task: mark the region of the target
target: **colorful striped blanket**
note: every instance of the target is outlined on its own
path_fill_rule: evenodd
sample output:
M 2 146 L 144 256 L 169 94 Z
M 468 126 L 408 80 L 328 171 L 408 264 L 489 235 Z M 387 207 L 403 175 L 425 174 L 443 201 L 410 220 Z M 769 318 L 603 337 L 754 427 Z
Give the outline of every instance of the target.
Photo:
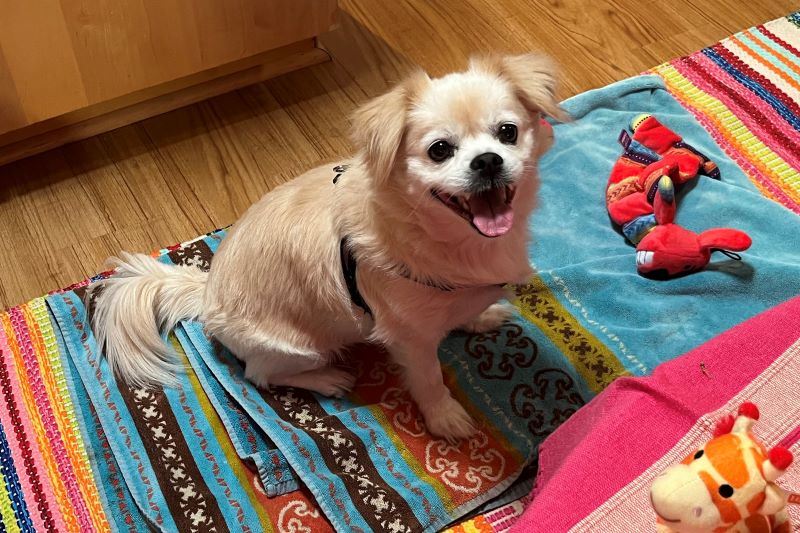
M 155 390 L 131 389 L 115 382 L 95 343 L 81 286 L 18 306 L 0 316 L 4 326 L 0 341 L 0 376 L 4 376 L 3 444 L 4 458 L 4 524 L 37 530 L 146 529 L 152 525 L 164 531 L 231 530 L 281 530 L 298 521 L 345 531 L 415 531 L 439 529 L 507 489 L 533 460 L 536 443 L 584 403 L 585 394 L 548 354 L 537 354 L 537 345 L 518 324 L 488 335 L 455 335 L 441 353 L 450 386 L 478 417 L 481 431 L 458 447 L 428 436 L 414 406 L 401 387 L 399 370 L 371 346 L 354 347 L 351 359 L 359 379 L 351 396 L 340 401 L 293 389 L 257 390 L 242 378 L 242 368 L 230 354 L 211 345 L 198 323 L 182 323 L 169 338 L 186 363 L 179 387 Z M 220 231 L 160 254 L 164 261 L 207 267 L 224 232 Z M 263 505 L 270 495 L 286 504 L 275 514 Z M 295 491 L 300 481 L 308 492 Z
M 356 389 L 344 400 L 327 399 L 296 389 L 257 390 L 243 380 L 238 361 L 206 339 L 199 324 L 183 322 L 169 338 L 187 368 L 178 388 L 159 390 L 130 389 L 115 382 L 88 326 L 83 283 L 0 313 L 0 531 L 201 531 L 327 531 L 432 531 L 451 526 L 457 531 L 505 529 L 523 507 L 515 498 L 531 484 L 540 442 L 618 376 L 650 374 L 655 366 L 695 347 L 724 330 L 800 292 L 799 219 L 796 215 L 800 183 L 796 153 L 800 71 L 798 14 L 744 32 L 711 48 L 653 69 L 653 73 L 578 96 L 564 104 L 577 120 L 556 128 L 557 144 L 542 164 L 541 203 L 535 215 L 531 257 L 539 272 L 528 285 L 516 287 L 518 316 L 499 331 L 481 335 L 453 334 L 441 345 L 440 356 L 449 386 L 479 422 L 480 432 L 457 447 L 427 435 L 415 407 L 400 386 L 398 371 L 375 346 L 354 347 L 351 362 L 359 377 Z M 715 160 L 722 171 L 722 181 L 701 180 L 679 200 L 679 222 L 694 229 L 726 224 L 749 231 L 755 242 L 741 263 L 718 261 L 705 272 L 663 284 L 636 276 L 633 252 L 607 220 L 602 193 L 608 173 L 619 152 L 615 137 L 631 117 L 649 111 Z M 225 231 L 217 231 L 194 241 L 156 253 L 163 261 L 207 267 Z M 464 524 L 452 525 L 475 512 L 481 513 Z
M 768 197 L 800 215 L 800 76 L 800 39 L 798 35 L 800 11 L 785 17 L 751 28 L 691 55 L 664 64 L 651 71 L 663 78 L 670 93 L 690 111 L 723 149 L 741 168 L 756 187 Z

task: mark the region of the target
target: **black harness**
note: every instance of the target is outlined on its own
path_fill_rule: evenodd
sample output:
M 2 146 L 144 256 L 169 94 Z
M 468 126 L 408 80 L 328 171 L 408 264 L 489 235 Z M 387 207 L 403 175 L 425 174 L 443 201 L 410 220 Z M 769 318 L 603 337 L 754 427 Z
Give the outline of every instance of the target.
M 359 291 L 356 276 L 357 263 L 355 258 L 349 245 L 349 237 L 346 236 L 340 240 L 340 255 L 342 272 L 352 303 L 363 310 L 365 314 L 373 316 L 371 309 Z
M 357 261 L 352 249 L 350 237 L 346 235 L 341 238 L 339 248 L 342 273 L 352 303 L 369 316 L 373 316 L 371 309 L 359 290 L 357 280 Z M 400 267 L 393 270 L 400 276 L 417 283 L 436 289 L 447 292 L 463 288 L 478 288 L 476 287 L 462 287 L 433 281 L 418 279 L 411 274 L 406 267 Z M 337 183 L 342 174 L 348 169 L 350 165 L 338 165 L 332 169 L 336 173 L 333 179 L 333 185 Z M 505 284 L 487 285 L 488 286 L 503 287 Z

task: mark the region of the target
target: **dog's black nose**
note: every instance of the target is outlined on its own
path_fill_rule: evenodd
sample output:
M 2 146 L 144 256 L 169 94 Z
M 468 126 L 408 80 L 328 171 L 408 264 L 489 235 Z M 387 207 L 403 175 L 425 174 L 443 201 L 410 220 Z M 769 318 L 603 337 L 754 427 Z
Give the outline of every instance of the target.
M 492 152 L 487 153 L 484 153 L 476 157 L 471 162 L 469 167 L 473 170 L 478 171 L 482 178 L 491 178 L 495 176 L 503 164 L 503 158 L 497 154 Z

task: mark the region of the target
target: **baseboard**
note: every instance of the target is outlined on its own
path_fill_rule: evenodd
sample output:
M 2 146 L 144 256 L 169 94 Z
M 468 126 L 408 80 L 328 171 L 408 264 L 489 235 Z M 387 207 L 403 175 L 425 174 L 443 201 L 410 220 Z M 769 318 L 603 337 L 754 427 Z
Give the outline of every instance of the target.
M 218 95 L 298 69 L 329 60 L 328 54 L 316 45 L 315 39 L 306 39 L 277 49 L 165 83 L 108 101 L 97 104 L 0 135 L 0 166 L 7 163 L 102 133 Z

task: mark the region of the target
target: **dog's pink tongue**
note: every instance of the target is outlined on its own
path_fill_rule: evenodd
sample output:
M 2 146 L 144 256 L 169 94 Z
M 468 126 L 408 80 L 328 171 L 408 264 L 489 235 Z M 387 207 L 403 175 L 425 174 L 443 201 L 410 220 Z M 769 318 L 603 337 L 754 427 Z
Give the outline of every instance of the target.
M 472 221 L 476 228 L 484 235 L 488 237 L 495 237 L 500 236 L 506 233 L 511 229 L 513 221 L 513 211 L 510 205 L 506 204 L 505 199 L 505 190 L 498 188 L 479 194 L 473 195 L 469 200 L 469 204 L 472 215 Z

